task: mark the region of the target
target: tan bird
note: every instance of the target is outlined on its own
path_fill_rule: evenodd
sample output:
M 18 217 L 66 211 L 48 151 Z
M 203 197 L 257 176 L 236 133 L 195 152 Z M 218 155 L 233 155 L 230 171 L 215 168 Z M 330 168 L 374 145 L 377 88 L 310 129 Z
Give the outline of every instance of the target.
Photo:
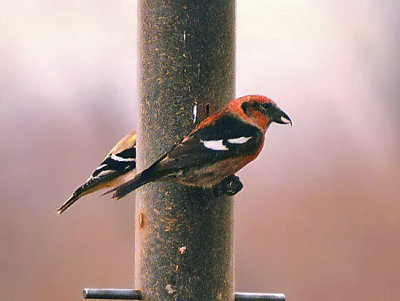
M 86 181 L 86 182 L 76 189 L 68 200 L 57 210 L 57 214 L 61 214 L 80 198 L 86 195 L 105 188 L 113 188 L 123 184 L 134 178 L 136 171 L 136 132 L 131 132 L 119 141 L 106 156 L 96 169 Z

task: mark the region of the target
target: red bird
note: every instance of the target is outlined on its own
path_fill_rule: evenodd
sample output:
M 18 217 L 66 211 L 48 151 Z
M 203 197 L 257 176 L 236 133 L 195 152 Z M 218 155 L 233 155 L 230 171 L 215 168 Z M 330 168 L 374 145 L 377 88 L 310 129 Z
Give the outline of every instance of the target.
M 221 110 L 205 119 L 186 137 L 178 144 L 149 167 L 137 175 L 131 180 L 110 191 L 114 193 L 113 198 L 119 199 L 145 184 L 154 181 L 161 181 L 176 182 L 187 185 L 208 188 L 214 187 L 233 175 L 247 164 L 255 159 L 261 151 L 263 147 L 266 130 L 272 122 L 283 124 L 293 124 L 289 117 L 269 98 L 257 95 L 249 95 L 234 100 Z

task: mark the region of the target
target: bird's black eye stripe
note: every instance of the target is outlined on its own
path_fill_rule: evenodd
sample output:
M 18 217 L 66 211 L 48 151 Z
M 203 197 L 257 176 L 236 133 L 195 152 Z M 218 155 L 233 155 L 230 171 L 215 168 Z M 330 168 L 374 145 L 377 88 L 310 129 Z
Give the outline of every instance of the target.
M 119 157 L 126 159 L 132 159 L 136 158 L 136 148 L 134 147 L 127 149 L 117 154 L 115 154 Z
M 270 103 L 261 104 L 253 101 L 254 102 L 244 102 L 241 107 L 242 107 L 242 109 L 247 116 L 250 116 L 251 112 L 251 109 L 259 111 L 266 111 L 268 112 L 272 107 Z
M 242 107 L 243 112 L 248 116 L 249 116 L 249 104 L 248 102 L 244 102 L 241 107 Z
M 276 108 L 274 104 L 270 103 L 263 103 L 262 106 L 267 112 L 269 112 L 275 109 Z
M 251 107 L 252 108 L 256 110 L 263 111 L 268 114 L 269 113 L 273 112 L 276 110 L 276 106 L 274 104 L 270 103 L 263 103 L 261 104 L 257 102 L 246 102 L 241 105 L 242 109 L 247 116 L 249 116 L 250 112 Z

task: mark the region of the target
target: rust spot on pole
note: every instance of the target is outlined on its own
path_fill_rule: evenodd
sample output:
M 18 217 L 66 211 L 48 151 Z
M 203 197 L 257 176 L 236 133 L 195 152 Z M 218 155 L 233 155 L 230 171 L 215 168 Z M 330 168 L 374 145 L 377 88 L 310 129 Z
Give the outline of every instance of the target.
M 140 228 L 141 230 L 144 226 L 144 217 L 143 213 L 140 213 L 138 216 L 139 229 Z

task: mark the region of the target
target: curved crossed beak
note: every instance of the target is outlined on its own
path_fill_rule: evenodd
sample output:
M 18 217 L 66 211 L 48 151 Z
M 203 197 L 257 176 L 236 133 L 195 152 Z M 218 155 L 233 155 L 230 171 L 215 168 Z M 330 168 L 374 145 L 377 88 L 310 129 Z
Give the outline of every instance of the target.
M 281 124 L 290 124 L 292 127 L 292 122 L 290 118 L 286 113 L 279 109 L 278 109 L 274 115 L 273 118 L 273 122 L 275 122 Z

